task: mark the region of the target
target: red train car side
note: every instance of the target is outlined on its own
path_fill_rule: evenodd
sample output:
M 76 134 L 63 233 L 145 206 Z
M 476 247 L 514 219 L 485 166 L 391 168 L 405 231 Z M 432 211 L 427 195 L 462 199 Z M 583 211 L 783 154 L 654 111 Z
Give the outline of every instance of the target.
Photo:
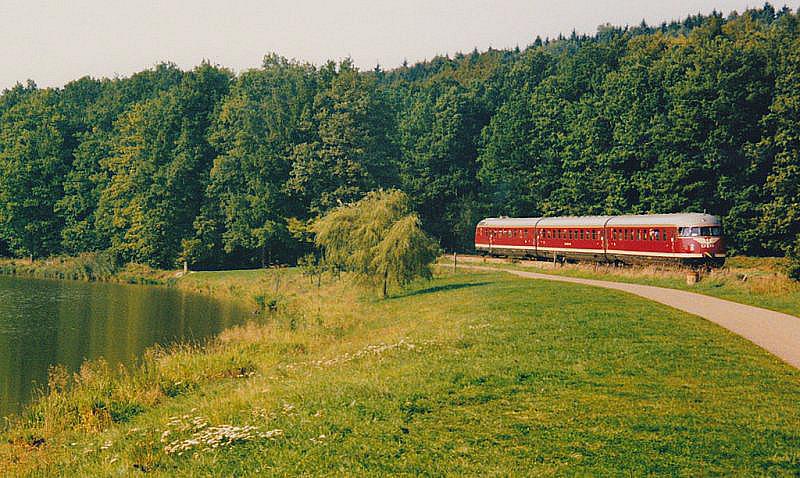
M 486 218 L 477 225 L 475 235 L 475 249 L 481 253 L 505 256 L 521 256 L 556 259 L 586 260 L 627 263 L 649 261 L 666 261 L 720 265 L 725 261 L 725 247 L 720 219 L 709 214 L 683 213 L 677 214 L 533 218 Z

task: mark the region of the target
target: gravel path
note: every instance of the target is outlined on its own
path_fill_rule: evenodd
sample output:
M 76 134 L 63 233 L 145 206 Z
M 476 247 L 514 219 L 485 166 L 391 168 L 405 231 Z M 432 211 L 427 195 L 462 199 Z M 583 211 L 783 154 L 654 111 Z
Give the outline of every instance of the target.
M 747 339 L 800 370 L 800 318 L 790 315 L 686 291 L 644 285 L 550 275 L 532 272 L 520 271 L 481 266 L 463 265 L 464 268 L 509 273 L 526 278 L 566 282 L 588 285 L 618 290 L 634 294 L 707 319 Z

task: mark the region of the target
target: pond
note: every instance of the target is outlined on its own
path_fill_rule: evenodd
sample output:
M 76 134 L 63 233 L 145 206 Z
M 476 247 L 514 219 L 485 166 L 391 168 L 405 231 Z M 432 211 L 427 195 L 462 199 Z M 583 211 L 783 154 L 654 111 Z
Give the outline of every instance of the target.
M 62 363 L 70 371 L 76 371 L 85 360 L 103 358 L 111 365 L 134 363 L 149 346 L 178 342 L 197 342 L 217 334 L 225 328 L 244 322 L 248 312 L 236 304 L 222 302 L 198 295 L 164 287 L 11 278 L 0 276 L 0 417 L 16 412 L 35 395 L 35 391 L 46 386 L 49 366 Z

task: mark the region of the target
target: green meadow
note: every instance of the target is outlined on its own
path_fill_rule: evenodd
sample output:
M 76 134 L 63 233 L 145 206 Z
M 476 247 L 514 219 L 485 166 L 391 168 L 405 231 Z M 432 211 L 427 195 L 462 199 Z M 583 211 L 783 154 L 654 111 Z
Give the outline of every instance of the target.
M 263 271 L 194 273 L 177 281 L 176 286 L 250 304 L 255 309 L 252 323 L 229 330 L 208 344 L 151 351 L 136 370 L 116 371 L 97 363 L 87 365 L 74 378 L 54 373 L 50 392 L 4 429 L 0 446 L 0 469 L 13 476 L 174 476 L 415 475 L 618 476 L 679 475 L 798 476 L 800 465 L 800 373 L 741 338 L 699 318 L 616 291 L 515 278 L 503 273 L 450 273 L 442 269 L 432 282 L 419 282 L 385 300 L 344 280 L 326 276 L 319 282 L 293 269 Z
M 686 276 L 691 270 L 672 265 L 649 265 L 617 268 L 609 265 L 598 265 L 590 263 L 570 263 L 555 265 L 546 261 L 495 259 L 484 259 L 468 256 L 458 259 L 462 265 L 490 266 L 494 268 L 529 271 L 549 274 L 600 280 L 635 283 L 684 290 L 777 311 L 800 317 L 800 282 L 790 279 L 787 274 L 788 261 L 784 258 L 775 258 L 729 257 L 724 267 L 702 272 L 700 281 L 694 284 L 687 284 Z M 441 267 L 448 270 L 452 268 L 452 257 L 443 257 L 438 260 Z

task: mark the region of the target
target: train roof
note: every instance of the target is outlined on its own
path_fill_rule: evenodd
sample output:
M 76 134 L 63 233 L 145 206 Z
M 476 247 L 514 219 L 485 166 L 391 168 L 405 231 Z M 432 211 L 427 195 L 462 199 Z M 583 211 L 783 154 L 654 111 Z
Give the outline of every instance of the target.
M 640 226 L 697 226 L 701 225 L 716 226 L 721 225 L 720 219 L 716 216 L 699 213 L 676 213 L 672 214 L 625 215 L 615 216 L 581 216 L 517 218 L 502 217 L 498 218 L 486 218 L 477 225 L 483 227 L 567 227 Z
M 674 214 L 631 215 L 613 216 L 607 225 L 609 226 L 658 225 L 693 226 L 718 226 L 722 224 L 718 216 L 701 213 L 676 213 Z
M 572 226 L 585 227 L 603 227 L 612 216 L 568 216 L 564 217 L 556 217 L 544 218 L 539 222 L 538 227 L 568 227 Z
M 534 227 L 542 218 L 538 217 L 526 218 L 520 218 L 501 217 L 497 218 L 488 218 L 481 220 L 477 225 L 481 227 Z

